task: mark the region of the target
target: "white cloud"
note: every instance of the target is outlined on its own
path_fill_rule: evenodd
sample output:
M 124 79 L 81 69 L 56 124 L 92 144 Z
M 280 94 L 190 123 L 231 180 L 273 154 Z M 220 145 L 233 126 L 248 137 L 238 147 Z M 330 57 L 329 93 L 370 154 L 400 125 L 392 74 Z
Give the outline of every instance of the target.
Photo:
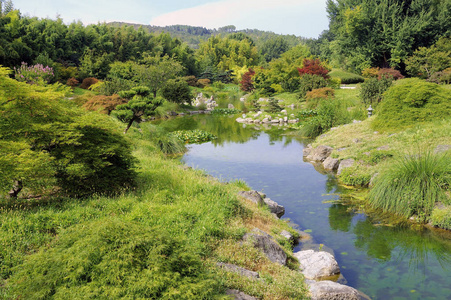
M 225 0 L 218 2 L 210 3 L 161 15 L 151 20 L 149 24 L 163 26 L 178 24 L 197 26 L 201 26 L 209 28 L 218 28 L 227 25 L 236 25 L 238 29 L 250 28 L 273 31 L 277 33 L 294 34 L 306 36 L 317 36 L 323 30 L 327 28 L 327 19 L 325 9 L 325 1 L 311 0 L 282 0 L 278 1 L 266 0 Z

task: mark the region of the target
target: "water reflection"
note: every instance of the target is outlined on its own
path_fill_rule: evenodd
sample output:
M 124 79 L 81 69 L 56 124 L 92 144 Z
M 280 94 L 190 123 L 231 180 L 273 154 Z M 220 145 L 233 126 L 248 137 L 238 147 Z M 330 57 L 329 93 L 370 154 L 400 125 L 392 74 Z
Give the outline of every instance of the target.
M 313 238 L 311 244 L 323 244 L 333 249 L 343 274 L 349 285 L 362 291 L 374 299 L 451 299 L 451 292 L 448 279 L 451 267 L 451 235 L 439 231 L 423 229 L 417 230 L 401 226 L 383 226 L 376 217 L 366 216 L 348 204 L 334 176 L 326 173 L 320 166 L 314 166 L 302 160 L 302 143 L 293 138 L 282 136 L 284 130 L 277 127 L 267 132 L 261 132 L 250 126 L 245 127 L 235 121 L 234 117 L 196 116 L 165 121 L 162 125 L 171 130 L 192 129 L 201 129 L 217 135 L 218 139 L 213 142 L 200 145 L 192 145 L 183 159 L 188 165 L 203 169 L 212 175 L 228 180 L 243 178 L 252 188 L 263 191 L 286 208 L 286 215 L 303 230 L 309 229 Z

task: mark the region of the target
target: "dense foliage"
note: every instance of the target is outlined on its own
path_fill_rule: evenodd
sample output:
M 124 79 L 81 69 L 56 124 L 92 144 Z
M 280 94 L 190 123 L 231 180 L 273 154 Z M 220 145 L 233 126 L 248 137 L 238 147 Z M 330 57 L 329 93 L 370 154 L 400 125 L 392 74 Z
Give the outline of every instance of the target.
M 373 127 L 378 130 L 399 130 L 418 123 L 419 122 L 426 122 L 434 120 L 440 120 L 451 117 L 451 95 L 448 89 L 442 86 L 419 79 L 404 79 L 399 81 L 385 92 L 384 99 L 380 105 L 375 119 L 373 123 Z
M 0 189 L 2 196 L 8 192 L 13 199 L 21 194 L 33 196 L 58 192 L 79 196 L 95 193 L 102 193 L 118 191 L 128 186 L 133 182 L 134 174 L 132 170 L 133 162 L 129 145 L 119 133 L 114 131 L 111 119 L 95 114 L 86 113 L 72 105 L 63 98 L 67 90 L 59 85 L 39 87 L 15 81 L 7 76 L 8 71 L 2 67 L 0 77 L 0 132 L 1 156 Z
M 368 67 L 391 67 L 403 69 L 406 60 L 418 47 L 428 47 L 435 43 L 440 37 L 449 35 L 451 26 L 451 3 L 447 0 L 430 1 L 426 0 L 403 1 L 399 0 L 384 0 L 375 2 L 366 0 L 327 0 L 327 10 L 330 21 L 329 31 L 321 36 L 316 46 L 324 58 L 328 58 L 334 65 L 359 72 Z

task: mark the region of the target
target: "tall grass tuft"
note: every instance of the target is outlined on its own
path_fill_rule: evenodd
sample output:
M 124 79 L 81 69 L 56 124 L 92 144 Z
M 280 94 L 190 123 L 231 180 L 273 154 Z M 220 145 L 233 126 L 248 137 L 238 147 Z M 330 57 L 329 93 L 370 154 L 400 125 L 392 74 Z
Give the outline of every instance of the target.
M 419 155 L 411 155 L 397 161 L 389 168 L 376 178 L 374 185 L 369 194 L 369 200 L 371 205 L 389 212 L 408 218 L 413 215 L 424 221 L 430 216 L 436 202 L 440 202 L 445 203 L 450 202 L 445 192 L 450 189 L 451 181 L 451 156 L 448 154 L 434 154 L 431 152 L 426 152 Z
M 146 123 L 141 124 L 141 126 L 143 133 L 144 138 L 149 140 L 156 145 L 159 150 L 163 153 L 167 155 L 171 155 L 185 153 L 186 149 L 185 143 L 175 136 L 176 135 L 171 134 L 161 127 Z

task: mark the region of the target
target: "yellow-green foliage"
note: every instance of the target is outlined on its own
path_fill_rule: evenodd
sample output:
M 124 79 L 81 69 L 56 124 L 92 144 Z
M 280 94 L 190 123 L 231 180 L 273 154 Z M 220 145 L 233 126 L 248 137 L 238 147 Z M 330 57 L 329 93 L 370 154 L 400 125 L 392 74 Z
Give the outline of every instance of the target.
M 395 85 L 388 89 L 384 95 L 382 103 L 378 108 L 376 118 L 373 123 L 373 128 L 382 131 L 390 131 L 399 130 L 403 128 L 409 127 L 420 122 L 425 122 L 445 119 L 451 117 L 451 95 L 447 89 L 439 85 L 414 78 L 410 79 L 399 80 Z
M 451 206 L 448 206 L 444 208 L 435 208 L 432 213 L 431 216 L 431 221 L 434 226 L 438 226 L 438 227 L 446 229 L 451 230 Z
M 243 189 L 243 184 L 239 182 L 225 185 L 199 171 L 182 169 L 178 161 L 166 159 L 158 153 L 148 140 L 142 139 L 143 134 L 132 127 L 129 137 L 133 140 L 135 157 L 139 160 L 137 189 L 115 198 L 95 197 L 83 201 L 74 199 L 45 202 L 41 200 L 0 203 L 0 284 L 2 288 L 0 296 L 9 299 L 71 298 L 100 299 L 146 298 L 155 299 L 222 299 L 226 288 L 242 289 L 255 296 L 261 296 L 265 299 L 304 299 L 306 294 L 302 273 L 270 262 L 255 250 L 249 252 L 231 251 L 240 249 L 239 240 L 247 230 L 257 227 L 276 236 L 282 230 L 291 230 L 288 224 L 274 219 L 268 211 L 237 198 L 237 192 Z M 224 276 L 224 272 L 216 267 L 216 261 L 234 262 L 248 268 L 254 258 L 258 258 L 251 269 L 257 271 L 265 278 L 264 284 L 253 285 L 248 279 L 232 274 Z M 224 247 L 233 243 L 233 248 Z M 291 258 L 292 269 L 295 262 Z

